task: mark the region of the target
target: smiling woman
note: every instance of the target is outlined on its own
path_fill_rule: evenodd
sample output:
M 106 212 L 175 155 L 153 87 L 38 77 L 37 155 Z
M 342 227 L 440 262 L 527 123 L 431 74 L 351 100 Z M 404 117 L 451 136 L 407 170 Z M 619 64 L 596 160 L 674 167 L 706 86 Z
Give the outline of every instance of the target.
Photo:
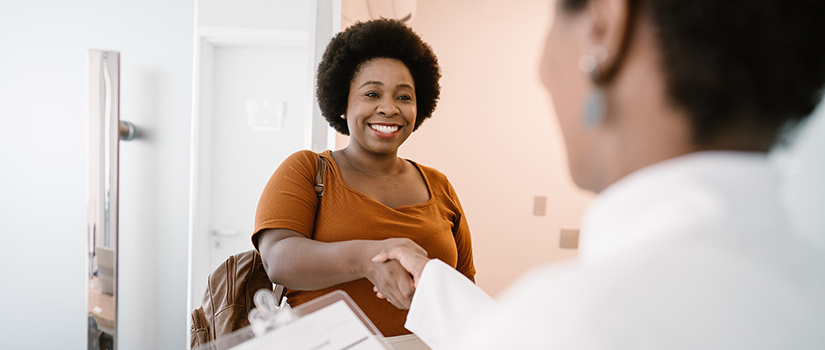
M 350 147 L 360 148 L 360 152 L 379 153 L 396 150 L 412 133 L 416 119 L 416 113 L 414 81 L 406 66 L 396 59 L 376 58 L 363 63 L 350 85 L 346 112 L 341 118 L 346 120 L 348 129 L 351 136 Z
M 331 40 L 318 67 L 317 94 L 322 113 L 336 131 L 350 136 L 350 144 L 342 150 L 321 152 L 300 151 L 285 160 L 270 179 L 258 204 L 253 242 L 260 252 L 270 280 L 287 287 L 290 306 L 296 306 L 335 290 L 346 291 L 386 337 L 409 334 L 404 325 L 413 289 L 412 278 L 396 261 L 376 265 L 369 260 L 380 251 L 397 247 L 423 247 L 428 256 L 442 260 L 472 281 L 475 275 L 470 234 L 467 221 L 457 195 L 444 174 L 432 168 L 398 157 L 398 149 L 434 110 L 439 94 L 439 69 L 435 55 L 416 33 L 399 21 L 384 19 L 355 24 Z M 323 197 L 317 197 L 314 188 L 319 156 L 329 165 L 325 176 Z M 389 302 L 377 298 L 373 292 L 374 285 L 386 291 Z

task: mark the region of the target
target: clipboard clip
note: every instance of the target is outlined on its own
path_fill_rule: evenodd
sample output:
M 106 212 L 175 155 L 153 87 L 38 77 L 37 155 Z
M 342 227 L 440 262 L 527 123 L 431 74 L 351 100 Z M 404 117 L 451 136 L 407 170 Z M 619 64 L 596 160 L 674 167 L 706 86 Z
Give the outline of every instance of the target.
M 293 313 L 291 308 L 286 300 L 286 296 L 282 296 L 281 302 L 278 304 L 276 294 L 267 289 L 260 289 L 254 295 L 254 303 L 256 308 L 251 310 L 248 315 L 252 330 L 257 338 L 275 329 L 288 323 L 297 318 Z

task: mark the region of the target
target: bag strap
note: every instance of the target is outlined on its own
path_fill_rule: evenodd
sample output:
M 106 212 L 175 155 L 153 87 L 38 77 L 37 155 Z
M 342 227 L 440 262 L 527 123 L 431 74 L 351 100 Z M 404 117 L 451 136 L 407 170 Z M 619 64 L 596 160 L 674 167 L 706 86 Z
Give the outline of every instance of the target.
M 315 188 L 316 194 L 319 200 L 320 200 L 323 195 L 324 187 L 324 177 L 327 167 L 327 163 L 319 154 L 318 159 L 318 169 L 316 175 Z

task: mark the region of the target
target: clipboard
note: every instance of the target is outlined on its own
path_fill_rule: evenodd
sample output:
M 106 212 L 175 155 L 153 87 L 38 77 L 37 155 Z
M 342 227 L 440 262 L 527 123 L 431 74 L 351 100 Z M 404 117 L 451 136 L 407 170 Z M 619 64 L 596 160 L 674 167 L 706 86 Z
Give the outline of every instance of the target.
M 220 350 L 273 350 L 277 349 L 336 350 L 391 350 L 393 347 L 351 298 L 345 292 L 337 290 L 292 309 L 293 320 L 261 336 L 256 337 L 249 326 L 241 329 L 212 343 L 205 344 L 197 349 Z

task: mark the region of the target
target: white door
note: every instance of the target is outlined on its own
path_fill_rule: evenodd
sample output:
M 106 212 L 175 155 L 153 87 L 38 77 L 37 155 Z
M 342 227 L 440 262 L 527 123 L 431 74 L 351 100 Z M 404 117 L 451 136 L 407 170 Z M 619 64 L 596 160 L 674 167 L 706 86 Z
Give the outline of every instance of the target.
M 195 94 L 195 112 L 193 116 L 191 240 L 190 310 L 198 306 L 204 293 L 208 274 L 232 254 L 253 249 L 250 241 L 258 199 L 270 176 L 285 158 L 302 148 L 320 151 L 331 147 L 334 132 L 319 115 L 314 98 L 314 75 L 317 58 L 333 33 L 332 28 L 339 28 L 340 1 L 336 9 L 331 0 L 320 0 L 316 2 L 261 2 L 258 10 L 247 8 L 228 16 L 224 13 L 238 8 L 200 6 L 199 11 L 220 11 L 223 15 L 198 14 L 199 21 L 209 22 L 209 18 L 235 18 L 236 24 L 199 23 L 197 31 Z M 305 20 L 290 25 L 276 20 L 260 20 L 260 13 L 266 11 Z
M 264 47 L 242 46 L 215 47 L 214 52 L 214 72 L 213 97 L 209 104 L 213 110 L 211 143 L 210 190 L 209 210 L 210 234 L 209 266 L 216 266 L 232 254 L 251 249 L 250 237 L 258 198 L 269 177 L 285 157 L 305 147 L 304 140 L 305 119 L 311 112 L 311 106 L 305 102 L 308 83 L 308 53 L 305 45 L 297 47 Z

